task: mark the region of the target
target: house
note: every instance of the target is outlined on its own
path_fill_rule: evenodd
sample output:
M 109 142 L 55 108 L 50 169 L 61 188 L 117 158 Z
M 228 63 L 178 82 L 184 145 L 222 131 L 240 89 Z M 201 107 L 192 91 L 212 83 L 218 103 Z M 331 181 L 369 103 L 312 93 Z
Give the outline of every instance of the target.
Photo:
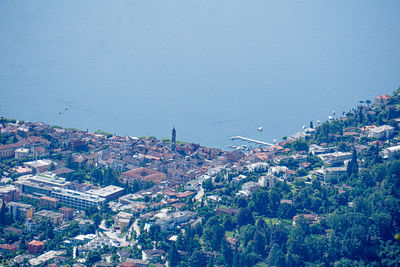
M 33 206 L 29 204 L 20 203 L 16 202 L 11 202 L 7 205 L 8 207 L 10 212 L 13 216 L 14 220 L 16 218 L 23 218 L 27 219 L 32 218 L 33 214 Z
M 396 145 L 398 146 L 394 146 L 383 149 L 383 151 L 381 153 L 383 158 L 388 159 L 390 159 L 394 157 L 399 154 L 400 150 L 400 145 Z
M 189 211 L 177 211 L 179 212 L 169 213 L 170 214 L 164 213 L 159 213 L 154 216 L 159 218 L 156 222 L 157 226 L 158 224 L 162 230 L 170 230 L 174 229 L 177 225 L 188 222 L 196 217 L 196 213 Z
M 393 136 L 394 132 L 394 128 L 391 126 L 387 125 L 383 125 L 383 126 L 372 128 L 371 127 L 368 133 L 368 137 L 376 138 L 377 139 L 381 139 L 385 138 L 387 139 Z
M 352 152 L 339 152 L 338 150 L 338 152 L 322 154 L 319 154 L 318 157 L 325 163 L 329 165 L 333 165 L 342 164 L 347 160 L 350 160 L 352 157 Z
M 388 102 L 391 98 L 392 97 L 386 94 L 382 94 L 384 95 L 377 96 L 375 99 L 375 104 L 376 106 L 381 107 L 387 104 Z
M 39 160 L 27 162 L 24 163 L 24 166 L 33 169 L 35 169 L 37 173 L 41 173 L 49 170 L 51 165 L 56 165 L 56 163 L 50 160 L 46 159 L 42 159 L 40 160 Z
M 270 188 L 274 186 L 274 185 L 278 180 L 278 178 L 276 176 L 272 175 L 264 175 L 266 176 L 261 176 L 258 180 L 258 184 L 262 187 L 266 187 Z
M 127 259 L 127 261 L 119 264 L 119 267 L 148 267 L 148 266 L 150 262 L 149 260 L 130 259 L 129 259 Z
M 125 228 L 129 226 L 130 222 L 133 217 L 133 214 L 125 212 L 119 212 L 115 217 L 114 219 L 115 227 L 122 231 Z
M 33 220 L 33 219 L 29 219 L 25 221 L 25 231 L 30 232 L 34 232 L 36 228 L 37 224 L 36 221 Z
M 18 201 L 19 199 L 19 192 L 18 188 L 12 185 L 8 185 L 4 186 L 0 186 L 0 199 L 1 199 L 5 202 Z
M 73 217 L 74 210 L 71 208 L 66 207 L 62 207 L 58 209 L 59 213 L 63 214 L 64 218 L 68 220 L 71 220 Z
M 34 240 L 28 243 L 28 252 L 31 254 L 40 254 L 38 253 L 42 252 L 44 246 L 44 242 L 36 240 Z
M 17 251 L 18 247 L 14 245 L 8 244 L 1 244 L 0 247 L 0 252 L 4 254 L 8 254 L 15 253 Z
M 319 221 L 319 216 L 314 214 L 297 214 L 297 215 L 293 217 L 293 225 L 296 225 L 296 223 L 300 218 L 304 218 L 305 219 L 307 223 L 312 224 L 318 223 Z
M 248 196 L 249 195 L 261 187 L 259 183 L 255 182 L 247 182 L 243 184 L 241 189 L 245 192 L 246 192 Z
M 15 157 L 15 150 L 19 148 L 23 147 L 23 143 L 22 145 L 19 141 L 18 143 L 2 145 L 0 145 L 0 159 L 4 159 L 11 158 Z
M 42 210 L 35 213 L 35 217 L 39 218 L 43 220 L 49 220 L 52 224 L 56 225 L 60 225 L 62 223 L 63 219 L 63 214 L 47 210 Z
M 166 180 L 166 174 L 151 169 L 145 168 L 136 168 L 138 169 L 134 169 L 121 173 L 120 178 L 119 178 L 121 183 L 126 183 L 131 184 L 135 181 L 141 182 L 145 181 L 149 182 L 153 182 L 157 184 L 161 183 L 165 178 Z
M 142 260 L 146 261 L 147 260 L 151 262 L 151 263 L 155 263 L 156 262 L 161 261 L 162 258 L 164 258 L 165 252 L 164 250 L 158 249 L 155 249 L 151 250 L 143 250 L 142 253 Z
M 22 148 L 17 148 L 15 151 L 15 158 L 18 159 L 29 157 L 30 153 L 30 149 L 29 148 L 25 148 L 21 147 Z

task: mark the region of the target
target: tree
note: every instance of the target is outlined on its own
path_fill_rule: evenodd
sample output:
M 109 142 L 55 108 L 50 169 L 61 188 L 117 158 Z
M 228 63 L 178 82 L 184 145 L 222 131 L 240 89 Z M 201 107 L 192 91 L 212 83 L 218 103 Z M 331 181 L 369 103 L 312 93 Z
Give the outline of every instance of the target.
M 254 219 L 250 211 L 246 208 L 245 209 L 241 209 L 237 216 L 237 223 L 240 227 L 241 226 L 249 224 L 254 224 Z
M 213 190 L 213 186 L 212 179 L 208 179 L 204 181 L 203 181 L 202 185 L 203 189 L 207 192 L 209 192 Z
M 97 214 L 94 214 L 92 218 L 95 226 L 96 226 L 96 228 L 100 225 L 102 218 L 99 214 L 100 213 L 95 213 Z
M 226 240 L 225 238 L 222 238 L 221 243 L 221 253 L 224 259 L 226 265 L 228 266 L 232 266 L 233 260 L 233 253 L 232 249 L 230 245 Z
M 168 258 L 169 266 L 173 267 L 178 266 L 179 261 L 180 261 L 178 252 L 175 243 L 172 243 L 172 244 L 168 253 Z
M 199 251 L 194 251 L 190 257 L 189 260 L 189 266 L 191 267 L 206 266 L 207 264 L 205 256 L 203 252 Z
M 4 201 L 1 202 L 0 215 L 0 224 L 1 226 L 5 225 L 7 221 L 6 218 L 6 205 Z
M 282 251 L 282 250 L 277 244 L 273 244 L 272 249 L 271 249 L 267 259 L 267 262 L 268 266 L 284 266 L 286 261 L 285 256 L 285 255 Z
M 86 261 L 86 263 L 88 266 L 92 266 L 97 262 L 101 260 L 101 256 L 99 252 L 97 251 L 89 251 Z
M 347 174 L 349 178 L 352 174 L 358 175 L 358 168 L 357 153 L 355 149 L 353 149 L 352 158 L 349 162 L 347 168 Z
M 306 151 L 306 153 L 309 149 L 308 143 L 306 141 L 298 139 L 293 142 L 291 146 L 294 151 Z

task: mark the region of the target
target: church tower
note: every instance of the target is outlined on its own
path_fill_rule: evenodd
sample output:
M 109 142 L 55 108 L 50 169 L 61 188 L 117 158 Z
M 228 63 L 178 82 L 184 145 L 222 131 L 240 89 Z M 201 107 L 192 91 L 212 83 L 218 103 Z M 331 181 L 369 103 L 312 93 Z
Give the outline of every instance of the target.
M 171 151 L 175 151 L 176 149 L 176 131 L 174 126 L 172 130 L 171 143 Z

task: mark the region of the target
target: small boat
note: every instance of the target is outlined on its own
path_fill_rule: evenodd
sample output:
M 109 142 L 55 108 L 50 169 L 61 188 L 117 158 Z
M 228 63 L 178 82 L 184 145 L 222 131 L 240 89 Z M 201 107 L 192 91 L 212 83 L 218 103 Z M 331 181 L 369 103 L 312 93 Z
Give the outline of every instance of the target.
M 257 130 L 261 132 L 262 130 L 263 132 L 263 127 L 258 127 Z
M 58 112 L 58 114 L 62 114 L 62 112 Z

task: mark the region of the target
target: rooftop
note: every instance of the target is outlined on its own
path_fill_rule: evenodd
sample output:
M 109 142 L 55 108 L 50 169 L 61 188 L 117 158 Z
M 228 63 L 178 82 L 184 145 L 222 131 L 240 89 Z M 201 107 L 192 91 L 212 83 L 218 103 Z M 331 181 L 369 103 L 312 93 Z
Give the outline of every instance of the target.
M 124 188 L 112 185 L 106 187 L 98 189 L 92 189 L 87 191 L 87 193 L 95 195 L 106 198 L 106 197 L 116 193 L 120 192 L 124 190 Z
M 101 202 L 105 201 L 105 199 L 96 195 L 94 195 L 86 193 L 79 192 L 74 190 L 57 188 L 58 187 L 53 187 L 52 190 L 52 192 L 66 196 L 83 199 L 95 202 Z

